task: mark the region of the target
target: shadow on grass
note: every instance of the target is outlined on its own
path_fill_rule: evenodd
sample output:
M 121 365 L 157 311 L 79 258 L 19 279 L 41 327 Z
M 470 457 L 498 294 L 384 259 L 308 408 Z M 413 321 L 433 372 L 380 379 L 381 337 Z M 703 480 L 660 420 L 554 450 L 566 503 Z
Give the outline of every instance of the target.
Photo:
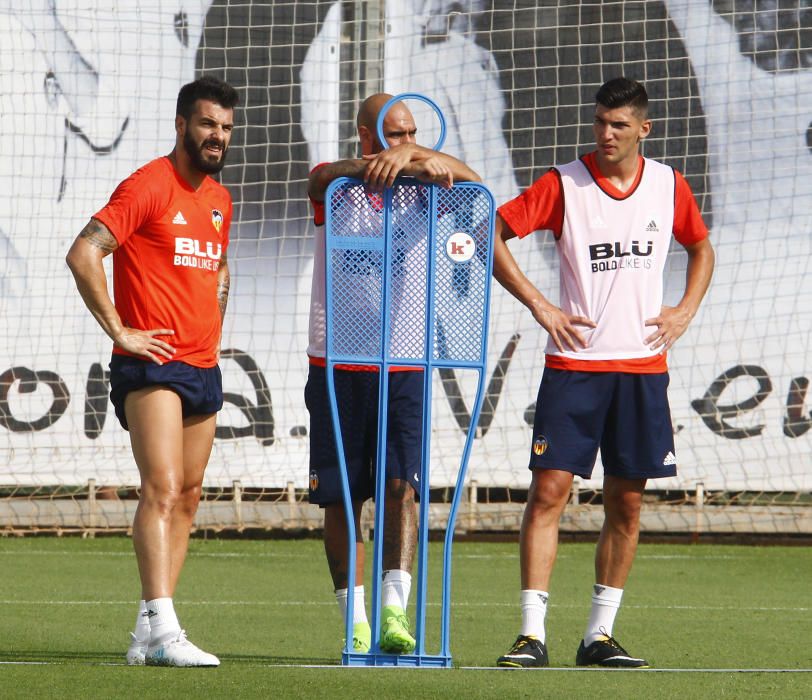
M 226 654 L 224 655 L 219 655 L 221 662 L 224 662 L 254 665 L 327 665 L 340 666 L 340 659 L 337 657 L 311 657 L 299 656 L 261 655 L 234 655 Z

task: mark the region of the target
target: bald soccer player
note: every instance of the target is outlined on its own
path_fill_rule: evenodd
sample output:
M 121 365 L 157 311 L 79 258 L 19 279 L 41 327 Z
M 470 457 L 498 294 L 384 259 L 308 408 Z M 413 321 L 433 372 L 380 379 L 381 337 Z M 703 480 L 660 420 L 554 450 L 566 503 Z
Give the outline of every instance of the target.
M 347 526 L 343 506 L 340 473 L 327 392 L 325 365 L 325 282 L 324 195 L 331 181 L 343 176 L 361 179 L 367 184 L 365 199 L 345 203 L 357 210 L 352 220 L 376 226 L 382 225 L 382 190 L 393 185 L 398 175 L 417 177 L 420 181 L 451 187 L 455 181 L 479 181 L 479 176 L 458 159 L 416 144 L 416 122 L 404 102 L 394 103 L 386 113 L 382 127 L 389 147 L 385 149 L 378 139 L 376 123 L 381 109 L 391 96 L 380 92 L 364 100 L 356 119 L 362 157 L 317 165 L 310 174 L 308 193 L 313 206 L 316 235 L 309 330 L 309 373 L 304 397 L 310 414 L 310 500 L 324 509 L 324 548 L 343 620 L 349 595 Z M 380 648 L 387 653 L 410 653 L 416 647 L 406 614 L 417 535 L 416 493 L 421 465 L 423 406 L 423 372 L 419 368 L 390 368 L 387 441 L 382 600 Z M 363 653 L 371 647 L 371 631 L 366 614 L 363 582 L 364 550 L 360 526 L 361 506 L 374 494 L 378 419 L 378 367 L 352 367 L 335 371 L 335 384 L 356 529 L 356 571 L 354 585 L 354 626 L 352 648 Z M 403 274 L 392 285 L 395 330 L 409 313 L 399 302 L 408 297 L 414 278 L 408 271 L 425 266 L 425 250 L 405 236 L 399 243 Z M 372 263 L 356 260 L 343 272 L 370 277 Z M 367 299 L 359 292 L 356 306 L 375 305 L 375 294 Z M 409 207 L 425 207 L 425 199 L 417 198 Z M 347 286 L 363 290 L 364 284 Z

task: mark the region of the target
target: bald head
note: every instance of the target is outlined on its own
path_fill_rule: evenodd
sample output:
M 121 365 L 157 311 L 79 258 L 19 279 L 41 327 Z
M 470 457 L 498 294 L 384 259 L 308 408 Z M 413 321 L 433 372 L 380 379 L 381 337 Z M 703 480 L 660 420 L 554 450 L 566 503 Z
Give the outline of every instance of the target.
M 386 93 L 378 93 L 370 96 L 363 101 L 358 112 L 356 121 L 357 127 L 365 126 L 369 129 L 375 129 L 378 116 L 381 109 L 387 101 L 394 96 Z
M 384 105 L 391 99 L 392 95 L 385 93 L 376 93 L 365 99 L 359 109 L 356 122 L 362 149 L 362 153 L 366 155 L 380 152 L 383 148 L 378 138 L 377 131 L 377 120 Z M 415 142 L 416 127 L 413 116 L 404 103 L 398 101 L 388 109 L 384 118 L 383 128 L 385 136 L 389 146 Z

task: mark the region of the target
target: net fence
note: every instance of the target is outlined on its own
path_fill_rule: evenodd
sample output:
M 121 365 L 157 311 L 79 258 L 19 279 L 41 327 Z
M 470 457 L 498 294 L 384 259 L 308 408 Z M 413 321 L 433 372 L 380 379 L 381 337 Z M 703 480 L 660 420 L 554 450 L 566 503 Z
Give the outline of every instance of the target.
M 356 155 L 355 114 L 361 100 L 373 92 L 420 92 L 436 101 L 449 123 L 445 149 L 479 173 L 501 205 L 550 168 L 591 150 L 594 92 L 605 79 L 624 74 L 646 82 L 654 126 L 643 152 L 682 171 L 697 196 L 717 253 L 715 280 L 702 308 L 668 359 L 679 476 L 650 483 L 643 523 L 647 531 L 812 533 L 812 408 L 809 397 L 812 313 L 812 9 L 806 0 L 679 0 L 657 1 L 403 0 L 286 2 L 155 0 L 114 5 L 88 0 L 33 1 L 0 7 L 0 106 L 7 130 L 0 172 L 0 310 L 4 328 L 0 347 L 0 528 L 128 529 L 139 475 L 107 397 L 110 345 L 81 302 L 63 260 L 71 241 L 124 176 L 173 147 L 175 101 L 179 87 L 204 72 L 222 76 L 237 88 L 242 99 L 228 163 L 221 176 L 236 204 L 229 253 L 232 282 L 221 363 L 226 394 L 197 525 L 209 528 L 313 528 L 321 517 L 307 505 L 308 417 L 303 398 L 314 245 L 319 243 L 306 193 L 307 173 L 318 163 Z M 479 421 L 461 525 L 473 530 L 516 530 L 527 486 L 532 419 L 546 336 L 526 311 L 495 284 L 492 302 L 486 403 Z M 435 378 L 432 505 L 442 514 L 472 400 L 465 376 L 441 371 Z M 558 265 L 551 235 L 540 231 L 511 248 L 540 291 L 557 299 Z M 564 529 L 593 530 L 600 524 L 600 462 L 592 479 L 578 482 L 565 518 Z M 666 268 L 666 303 L 676 303 L 683 289 L 686 259 L 677 245 Z M 437 132 L 432 117 L 415 106 L 419 142 L 431 144 Z

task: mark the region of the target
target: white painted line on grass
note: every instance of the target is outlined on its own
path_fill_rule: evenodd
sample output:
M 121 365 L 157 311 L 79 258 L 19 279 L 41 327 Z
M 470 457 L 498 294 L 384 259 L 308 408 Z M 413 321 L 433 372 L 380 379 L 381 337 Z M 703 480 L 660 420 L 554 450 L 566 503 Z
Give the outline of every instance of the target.
M 248 666 L 279 669 L 285 668 L 298 669 L 366 670 L 370 671 L 393 670 L 455 671 L 489 671 L 503 673 L 521 673 L 534 672 L 539 673 L 574 672 L 631 673 L 635 674 L 650 673 L 692 673 L 696 674 L 719 673 L 729 674 L 738 673 L 780 674 L 793 673 L 812 673 L 812 668 L 793 669 L 783 668 L 663 668 L 633 669 L 589 667 L 556 667 L 521 669 L 487 666 L 433 667 L 427 666 L 347 666 L 336 664 L 251 663 L 240 661 L 230 662 L 226 659 L 225 666 L 244 667 Z M 129 667 L 125 662 L 100 662 L 68 660 L 64 661 L 0 661 L 0 666 L 24 666 L 28 665 L 45 666 L 86 666 Z
M 62 556 L 119 557 L 130 557 L 135 558 L 134 552 L 130 551 L 59 551 L 37 550 L 22 550 L 16 551 L 0 549 L 0 556 Z M 189 551 L 187 558 L 272 558 L 299 559 L 312 558 L 312 554 L 306 553 L 297 554 L 291 553 L 272 553 L 268 552 L 240 553 L 193 552 Z
M 65 556 L 118 557 L 134 557 L 134 552 L 97 550 L 90 551 L 42 550 L 25 549 L 15 550 L 5 550 L 0 548 L 0 556 Z M 261 552 L 201 552 L 189 551 L 188 558 L 214 558 L 233 559 L 248 558 L 311 559 L 313 554 L 306 552 L 299 553 Z M 753 559 L 759 554 L 755 552 L 751 554 L 704 555 L 700 554 L 652 554 L 638 553 L 634 560 L 675 560 L 698 561 L 719 561 Z M 518 560 L 519 556 L 518 551 L 514 553 L 494 554 L 478 554 L 454 553 L 453 558 L 460 560 Z M 560 552 L 556 559 L 576 559 L 576 556 Z
M 717 605 L 696 606 L 686 605 L 630 605 L 623 605 L 624 609 L 696 611 L 740 611 L 804 613 L 812 611 L 811 607 L 781 607 L 729 605 Z M 320 606 L 331 607 L 335 606 L 335 601 L 327 601 L 233 600 L 190 601 L 182 600 L 176 603 L 179 607 L 190 606 L 258 606 L 263 607 Z M 7 599 L 0 601 L 0 605 L 57 606 L 136 606 L 138 601 L 130 600 L 109 601 L 101 600 L 23 600 Z M 517 607 L 515 603 L 497 602 L 477 602 L 463 601 L 452 604 L 452 608 L 510 608 Z M 550 607 L 569 609 L 582 609 L 590 607 L 588 602 L 583 604 L 555 604 Z M 440 607 L 440 602 L 429 602 L 427 607 Z
M 618 672 L 635 673 L 759 673 L 812 673 L 812 668 L 795 669 L 775 668 L 638 668 L 573 667 L 554 667 L 521 669 L 513 668 L 483 667 L 474 666 L 470 667 L 464 666 L 460 670 L 514 672 L 530 671 L 543 673 L 552 671 L 573 672 L 607 672 L 614 673 Z
M 54 665 L 58 662 L 33 661 L 0 661 L 0 665 Z

